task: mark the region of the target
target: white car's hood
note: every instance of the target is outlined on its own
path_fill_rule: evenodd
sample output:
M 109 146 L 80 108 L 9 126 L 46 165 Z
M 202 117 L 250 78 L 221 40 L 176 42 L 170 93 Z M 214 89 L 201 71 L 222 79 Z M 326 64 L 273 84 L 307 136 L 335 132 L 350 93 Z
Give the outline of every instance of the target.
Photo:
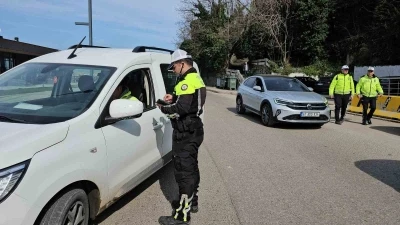
M 320 103 L 325 101 L 325 97 L 322 96 L 314 92 L 290 92 L 272 91 L 268 93 L 275 98 L 277 98 L 288 101 L 296 102 L 315 103 Z
M 13 165 L 32 158 L 35 153 L 58 143 L 64 140 L 68 132 L 69 125 L 65 122 L 61 123 L 41 125 L 0 122 L 0 169 Z

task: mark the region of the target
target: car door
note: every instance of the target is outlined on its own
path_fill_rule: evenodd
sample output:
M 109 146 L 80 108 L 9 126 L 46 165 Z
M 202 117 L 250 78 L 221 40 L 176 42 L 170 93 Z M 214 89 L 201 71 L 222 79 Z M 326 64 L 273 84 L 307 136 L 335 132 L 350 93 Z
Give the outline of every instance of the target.
M 252 92 L 254 91 L 253 88 L 255 81 L 255 77 L 250 77 L 245 81 L 242 93 L 242 97 L 244 105 L 248 107 L 251 107 L 252 95 L 253 95 Z
M 263 99 L 265 89 L 264 86 L 263 82 L 261 78 L 257 77 L 255 81 L 254 86 L 258 86 L 261 87 L 261 91 L 259 91 L 252 89 L 253 93 L 251 100 L 251 107 L 256 110 L 260 110 L 260 106 Z
M 144 110 L 141 116 L 138 118 L 123 120 L 117 122 L 113 124 L 102 127 L 102 131 L 107 145 L 108 177 L 110 197 L 120 197 L 149 176 L 151 174 L 162 166 L 162 162 L 161 158 L 162 154 L 163 125 L 160 121 L 160 110 L 156 108 L 154 97 L 154 88 L 151 77 L 150 65 L 140 65 L 131 67 L 122 73 L 110 91 L 113 92 L 117 86 L 125 76 L 129 76 L 135 85 L 134 89 L 130 88 L 132 94 L 137 93 L 136 97 L 144 103 Z M 104 102 L 110 103 L 109 98 Z M 110 109 L 104 107 L 106 111 Z M 138 91 L 137 88 L 143 88 Z

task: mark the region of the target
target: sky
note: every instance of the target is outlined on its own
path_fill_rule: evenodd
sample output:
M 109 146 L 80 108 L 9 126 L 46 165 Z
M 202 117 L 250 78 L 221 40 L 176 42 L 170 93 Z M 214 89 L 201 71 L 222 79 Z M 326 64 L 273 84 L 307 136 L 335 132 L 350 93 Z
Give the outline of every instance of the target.
M 141 45 L 160 47 L 170 49 L 175 49 L 177 40 L 178 23 L 181 19 L 181 16 L 177 10 L 179 8 L 181 0 L 92 0 L 93 45 L 104 46 L 118 48 L 132 48 Z M 88 0 L 0 0 L 0 36 L 6 39 L 13 39 L 18 36 L 19 41 L 23 42 L 62 50 L 79 43 L 85 35 L 86 37 L 83 44 L 89 44 L 89 31 L 88 26 L 76 26 L 75 22 L 88 22 Z

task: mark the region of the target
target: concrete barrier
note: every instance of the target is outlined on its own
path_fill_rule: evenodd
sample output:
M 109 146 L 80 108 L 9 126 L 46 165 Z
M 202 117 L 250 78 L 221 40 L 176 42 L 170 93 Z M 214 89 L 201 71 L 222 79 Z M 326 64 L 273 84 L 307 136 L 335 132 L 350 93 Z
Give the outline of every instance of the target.
M 400 96 L 387 96 L 383 95 L 385 96 L 379 97 L 377 99 L 376 110 L 374 114 L 374 116 L 384 117 L 384 118 L 400 120 Z M 358 96 L 354 96 L 349 107 L 349 111 L 351 112 L 362 113 L 363 107 L 362 109 L 362 104 L 359 97 Z

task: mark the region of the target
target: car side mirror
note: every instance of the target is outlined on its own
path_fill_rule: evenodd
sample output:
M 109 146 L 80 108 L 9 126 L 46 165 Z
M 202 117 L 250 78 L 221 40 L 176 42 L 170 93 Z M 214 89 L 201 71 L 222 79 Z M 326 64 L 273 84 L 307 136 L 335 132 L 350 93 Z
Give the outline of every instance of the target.
M 143 103 L 139 101 L 130 100 L 126 99 L 118 99 L 112 101 L 110 107 L 109 111 L 111 118 L 119 119 L 123 119 L 131 117 L 135 117 L 141 115 L 143 112 Z
M 261 91 L 262 90 L 260 86 L 254 86 L 253 89 L 257 91 Z
M 315 90 L 311 87 L 309 87 L 307 88 L 311 91 L 313 91 Z

